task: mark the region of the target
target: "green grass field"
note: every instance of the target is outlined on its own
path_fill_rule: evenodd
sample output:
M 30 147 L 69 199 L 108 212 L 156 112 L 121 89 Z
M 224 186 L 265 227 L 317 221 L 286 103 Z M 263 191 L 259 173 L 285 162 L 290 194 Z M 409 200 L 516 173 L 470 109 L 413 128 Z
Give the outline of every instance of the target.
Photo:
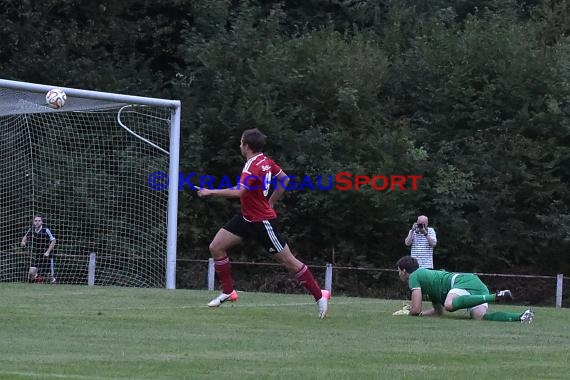
M 204 291 L 71 286 L 20 284 L 0 284 L 0 379 L 347 379 L 464 379 L 468 378 L 513 379 L 567 379 L 569 375 L 570 351 L 570 309 L 537 308 L 535 322 L 529 326 L 513 323 L 469 321 L 462 311 L 440 318 L 396 316 L 390 315 L 402 306 L 402 301 L 341 297 L 332 297 L 328 319 L 317 320 L 315 306 L 310 296 L 242 292 L 238 303 L 211 310 L 205 304 L 218 293 Z M 523 310 L 522 305 L 492 306 L 496 310 Z

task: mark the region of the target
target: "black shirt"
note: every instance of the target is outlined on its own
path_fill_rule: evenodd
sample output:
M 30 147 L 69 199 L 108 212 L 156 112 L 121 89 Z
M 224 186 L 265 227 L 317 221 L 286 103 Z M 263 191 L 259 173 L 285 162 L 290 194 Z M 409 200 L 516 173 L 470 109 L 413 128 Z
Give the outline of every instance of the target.
M 52 240 L 55 240 L 56 238 L 48 227 L 42 226 L 40 230 L 36 231 L 34 227 L 29 228 L 25 235 L 27 237 L 33 252 L 39 254 L 44 254 L 47 250 Z

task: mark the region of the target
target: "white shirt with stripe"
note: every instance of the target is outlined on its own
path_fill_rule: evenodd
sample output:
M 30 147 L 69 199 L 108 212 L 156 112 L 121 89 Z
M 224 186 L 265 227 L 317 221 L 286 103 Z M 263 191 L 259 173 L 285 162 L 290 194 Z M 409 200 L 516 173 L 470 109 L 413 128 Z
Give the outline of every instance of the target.
M 413 234 L 411 248 L 411 256 L 417 259 L 420 268 L 424 268 L 433 269 L 433 247 L 429 243 L 426 236 L 421 233 L 415 232 Z M 428 226 L 428 234 L 437 244 L 437 239 L 435 230 Z

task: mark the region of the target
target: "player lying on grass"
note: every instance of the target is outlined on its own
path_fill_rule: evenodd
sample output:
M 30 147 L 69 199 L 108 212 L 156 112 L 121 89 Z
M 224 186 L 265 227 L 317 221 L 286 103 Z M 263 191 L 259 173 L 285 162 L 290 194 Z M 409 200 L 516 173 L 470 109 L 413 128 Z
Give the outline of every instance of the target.
M 511 322 L 531 323 L 534 317 L 534 313 L 530 308 L 522 313 L 506 312 L 488 312 L 488 303 L 494 303 L 502 301 L 511 301 L 513 297 L 510 290 L 503 290 L 491 295 L 488 288 L 474 273 L 454 273 L 438 270 L 420 268 L 417 260 L 410 256 L 404 256 L 398 260 L 397 265 L 400 279 L 407 284 L 411 292 L 411 304 L 408 315 L 417 316 L 442 315 L 444 309 L 451 312 L 461 309 L 467 309 L 472 319 Z M 422 298 L 427 294 L 434 308 L 422 311 Z

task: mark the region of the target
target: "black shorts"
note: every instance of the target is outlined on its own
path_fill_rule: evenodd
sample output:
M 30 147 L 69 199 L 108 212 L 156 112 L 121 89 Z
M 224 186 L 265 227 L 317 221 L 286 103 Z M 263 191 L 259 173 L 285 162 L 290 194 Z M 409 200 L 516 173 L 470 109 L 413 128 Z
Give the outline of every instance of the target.
M 282 251 L 287 244 L 276 228 L 277 223 L 277 219 L 265 220 L 258 222 L 250 222 L 244 219 L 241 214 L 237 214 L 225 224 L 222 228 L 244 239 L 252 238 L 258 242 L 267 250 L 271 253 L 277 253 Z
M 39 254 L 35 254 L 32 262 L 32 266 L 38 268 L 38 273 L 45 277 L 52 275 L 53 269 L 54 261 L 52 256 L 46 257 L 41 253 Z

